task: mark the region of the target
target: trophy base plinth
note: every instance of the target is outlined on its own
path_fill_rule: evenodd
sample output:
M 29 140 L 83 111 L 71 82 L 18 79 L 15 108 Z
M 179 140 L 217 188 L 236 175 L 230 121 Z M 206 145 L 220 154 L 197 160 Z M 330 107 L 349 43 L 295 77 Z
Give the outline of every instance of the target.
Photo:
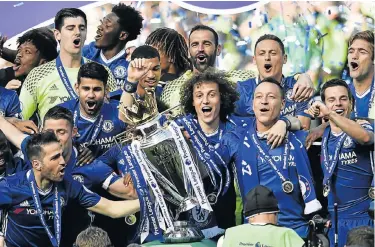
M 204 239 L 204 236 L 200 229 L 196 228 L 196 227 L 189 225 L 189 223 L 185 221 L 177 221 L 175 222 L 174 223 L 174 230 L 166 233 L 164 235 L 164 239 L 165 243 L 183 243 L 198 242 Z

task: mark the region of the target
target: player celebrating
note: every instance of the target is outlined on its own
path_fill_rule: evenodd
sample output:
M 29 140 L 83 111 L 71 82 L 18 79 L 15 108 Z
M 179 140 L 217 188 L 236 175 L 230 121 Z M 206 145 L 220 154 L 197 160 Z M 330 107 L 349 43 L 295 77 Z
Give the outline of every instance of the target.
M 78 99 L 69 101 L 60 105 L 70 110 L 74 117 L 74 126 L 79 130 L 74 142 L 82 148 L 88 147 L 92 152 L 94 157 L 97 157 L 102 154 L 114 144 L 114 136 L 122 132 L 126 129 L 126 125 L 118 119 L 118 111 L 116 102 L 106 103 L 104 101 L 105 95 L 107 91 L 107 85 L 108 73 L 104 67 L 97 63 L 89 63 L 82 65 L 78 73 L 78 78 L 75 87 L 78 95 Z
M 374 191 L 371 184 L 374 176 L 372 168 L 373 161 L 372 150 L 373 152 L 374 134 L 373 127 L 367 123 L 359 124 L 354 121 L 349 119 L 354 103 L 353 97 L 345 81 L 338 79 L 334 79 L 325 83 L 321 91 L 321 97 L 324 102 L 314 102 L 307 112 L 314 117 L 323 117 L 329 119 L 329 125 L 325 130 L 322 142 L 322 166 L 324 174 L 324 178 L 323 182 L 324 188 L 323 192 L 324 196 L 328 197 L 328 209 L 331 215 L 332 222 L 335 222 L 334 208 L 334 204 L 338 203 L 338 226 L 332 227 L 338 229 L 338 246 L 343 247 L 346 242 L 346 237 L 349 230 L 361 225 L 368 225 L 373 226 L 373 221 L 367 213 L 371 202 L 374 198 Z M 332 229 L 329 234 L 330 238 L 331 246 L 334 246 L 335 238 Z
M 254 99 L 253 106 L 255 117 L 246 128 L 238 128 L 234 131 L 224 135 L 217 152 L 224 160 L 225 164 L 229 164 L 233 159 L 235 163 L 237 177 L 243 201 L 245 200 L 245 196 L 251 189 L 260 184 L 272 189 L 279 202 L 280 211 L 279 218 L 279 225 L 294 229 L 300 237 L 306 238 L 308 234 L 308 228 L 306 215 L 314 212 L 322 208 L 316 197 L 311 177 L 310 166 L 306 151 L 301 142 L 304 137 L 303 131 L 288 132 L 284 142 L 278 147 L 272 150 L 264 135 L 279 119 L 281 110 L 284 104 L 284 100 L 283 90 L 278 82 L 272 78 L 266 78 L 256 86 L 254 93 Z M 216 162 L 221 162 L 219 158 Z
M 255 45 L 255 53 L 254 58 L 259 74 L 259 78 L 252 78 L 246 81 L 238 82 L 238 90 L 241 98 L 236 103 L 236 113 L 240 115 L 254 115 L 253 108 L 253 91 L 259 81 L 265 79 L 263 78 L 271 77 L 278 81 L 279 81 L 285 92 L 285 105 L 281 112 L 281 116 L 296 116 L 300 120 L 302 125 L 305 129 L 309 129 L 310 125 L 310 117 L 303 111 L 307 109 L 308 101 L 300 102 L 293 100 L 292 96 L 294 93 L 293 88 L 296 83 L 298 78 L 294 76 L 284 77 L 282 73 L 282 67 L 287 61 L 287 56 L 285 53 L 284 45 L 280 39 L 276 36 L 271 34 L 266 34 L 258 39 Z M 305 91 L 303 96 L 307 96 L 309 91 Z M 296 75 L 299 76 L 306 76 L 306 74 Z
M 82 51 L 84 57 L 109 67 L 113 74 L 116 80 L 116 89 L 120 89 L 122 87 L 127 76 L 128 63 L 126 57 L 125 47 L 128 42 L 136 39 L 140 32 L 143 25 L 142 23 L 143 19 L 139 12 L 132 7 L 121 3 L 114 6 L 111 13 L 104 17 L 97 29 L 97 34 L 95 37 L 95 41 L 84 47 Z
M 61 220 L 63 208 L 70 203 L 71 200 L 77 200 L 81 205 L 89 210 L 107 215 L 111 217 L 122 217 L 139 211 L 139 200 L 125 201 L 111 201 L 101 197 L 85 188 L 83 185 L 64 176 L 66 164 L 63 155 L 63 151 L 58 139 L 52 131 L 48 131 L 32 136 L 27 144 L 27 155 L 30 159 L 32 165 L 32 169 L 18 173 L 15 175 L 0 180 L 0 188 L 1 194 L 0 203 L 0 207 L 8 211 L 5 236 L 5 241 L 8 246 L 60 246 L 61 230 Z
M 88 61 L 82 58 L 81 50 L 86 39 L 87 26 L 87 22 L 85 13 L 79 9 L 71 8 L 67 8 L 59 11 L 55 17 L 55 27 L 54 34 L 60 45 L 60 52 L 58 57 L 50 62 L 37 67 L 30 72 L 21 89 L 20 100 L 23 106 L 22 113 L 24 119 L 29 119 L 34 113 L 37 110 L 42 121 L 47 111 L 52 107 L 60 103 L 77 98 L 73 88 L 78 72 L 80 66 Z M 115 82 L 111 73 L 107 85 L 110 91 L 115 90 Z

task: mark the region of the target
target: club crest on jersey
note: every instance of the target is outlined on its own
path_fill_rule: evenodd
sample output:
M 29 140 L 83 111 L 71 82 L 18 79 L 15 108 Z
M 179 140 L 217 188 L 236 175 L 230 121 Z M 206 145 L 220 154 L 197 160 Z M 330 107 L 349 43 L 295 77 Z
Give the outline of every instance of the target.
M 308 180 L 303 176 L 299 175 L 299 184 L 301 191 L 302 194 L 304 199 L 308 197 L 309 197 L 309 196 L 311 192 L 311 186 Z
M 211 215 L 209 211 L 201 208 L 202 207 L 197 206 L 191 210 L 191 220 L 194 221 L 195 225 L 199 227 L 204 227 L 208 225 L 211 221 L 212 216 Z
M 84 179 L 82 175 L 74 175 L 72 176 L 74 180 L 82 184 L 84 183 Z
M 121 66 L 117 66 L 114 70 L 114 76 L 117 78 L 125 78 L 126 74 L 126 69 L 125 67 L 120 65 Z
M 293 90 L 292 89 L 288 89 L 285 95 L 287 99 L 288 100 L 292 101 L 292 96 L 291 98 Z
M 104 132 L 109 133 L 114 129 L 114 125 L 112 121 L 108 120 L 105 120 L 103 124 L 103 128 L 102 128 Z
M 345 139 L 345 140 L 343 144 L 344 148 L 349 148 L 353 145 L 353 141 L 351 137 L 349 136 L 348 135 Z

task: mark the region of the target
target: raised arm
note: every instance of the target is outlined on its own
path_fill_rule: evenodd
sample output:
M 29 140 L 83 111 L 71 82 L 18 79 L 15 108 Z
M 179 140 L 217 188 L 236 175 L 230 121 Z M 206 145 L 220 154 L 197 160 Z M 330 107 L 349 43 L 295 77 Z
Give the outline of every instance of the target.
M 6 120 L 3 116 L 0 116 L 0 128 L 3 132 L 8 140 L 14 145 L 18 148 L 21 149 L 21 144 L 23 141 L 27 136 L 28 135 L 24 134 L 20 131 L 12 124 Z
M 374 142 L 374 136 L 373 132 L 367 130 L 360 125 L 356 122 L 344 116 L 339 115 L 335 111 L 331 111 L 324 103 L 316 101 L 307 111 L 310 115 L 317 117 L 322 117 L 326 118 L 332 122 L 343 131 L 351 137 L 357 142 L 362 145 L 372 145 Z
M 87 208 L 88 210 L 101 214 L 105 215 L 112 218 L 119 218 L 127 216 L 135 213 L 139 211 L 140 209 L 140 204 L 138 199 L 134 200 L 120 201 L 112 201 L 105 198 L 101 197 L 100 201 L 94 206 Z

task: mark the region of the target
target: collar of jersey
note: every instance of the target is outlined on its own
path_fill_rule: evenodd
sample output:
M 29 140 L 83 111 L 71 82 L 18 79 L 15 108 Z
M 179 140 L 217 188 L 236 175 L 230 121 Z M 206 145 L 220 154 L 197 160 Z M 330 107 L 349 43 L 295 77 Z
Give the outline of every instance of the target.
M 125 57 L 125 50 L 122 50 L 113 57 L 111 59 L 107 60 L 104 55 L 101 49 L 100 54 L 100 56 L 103 61 L 107 64 L 108 64 L 119 58 L 123 56 Z

